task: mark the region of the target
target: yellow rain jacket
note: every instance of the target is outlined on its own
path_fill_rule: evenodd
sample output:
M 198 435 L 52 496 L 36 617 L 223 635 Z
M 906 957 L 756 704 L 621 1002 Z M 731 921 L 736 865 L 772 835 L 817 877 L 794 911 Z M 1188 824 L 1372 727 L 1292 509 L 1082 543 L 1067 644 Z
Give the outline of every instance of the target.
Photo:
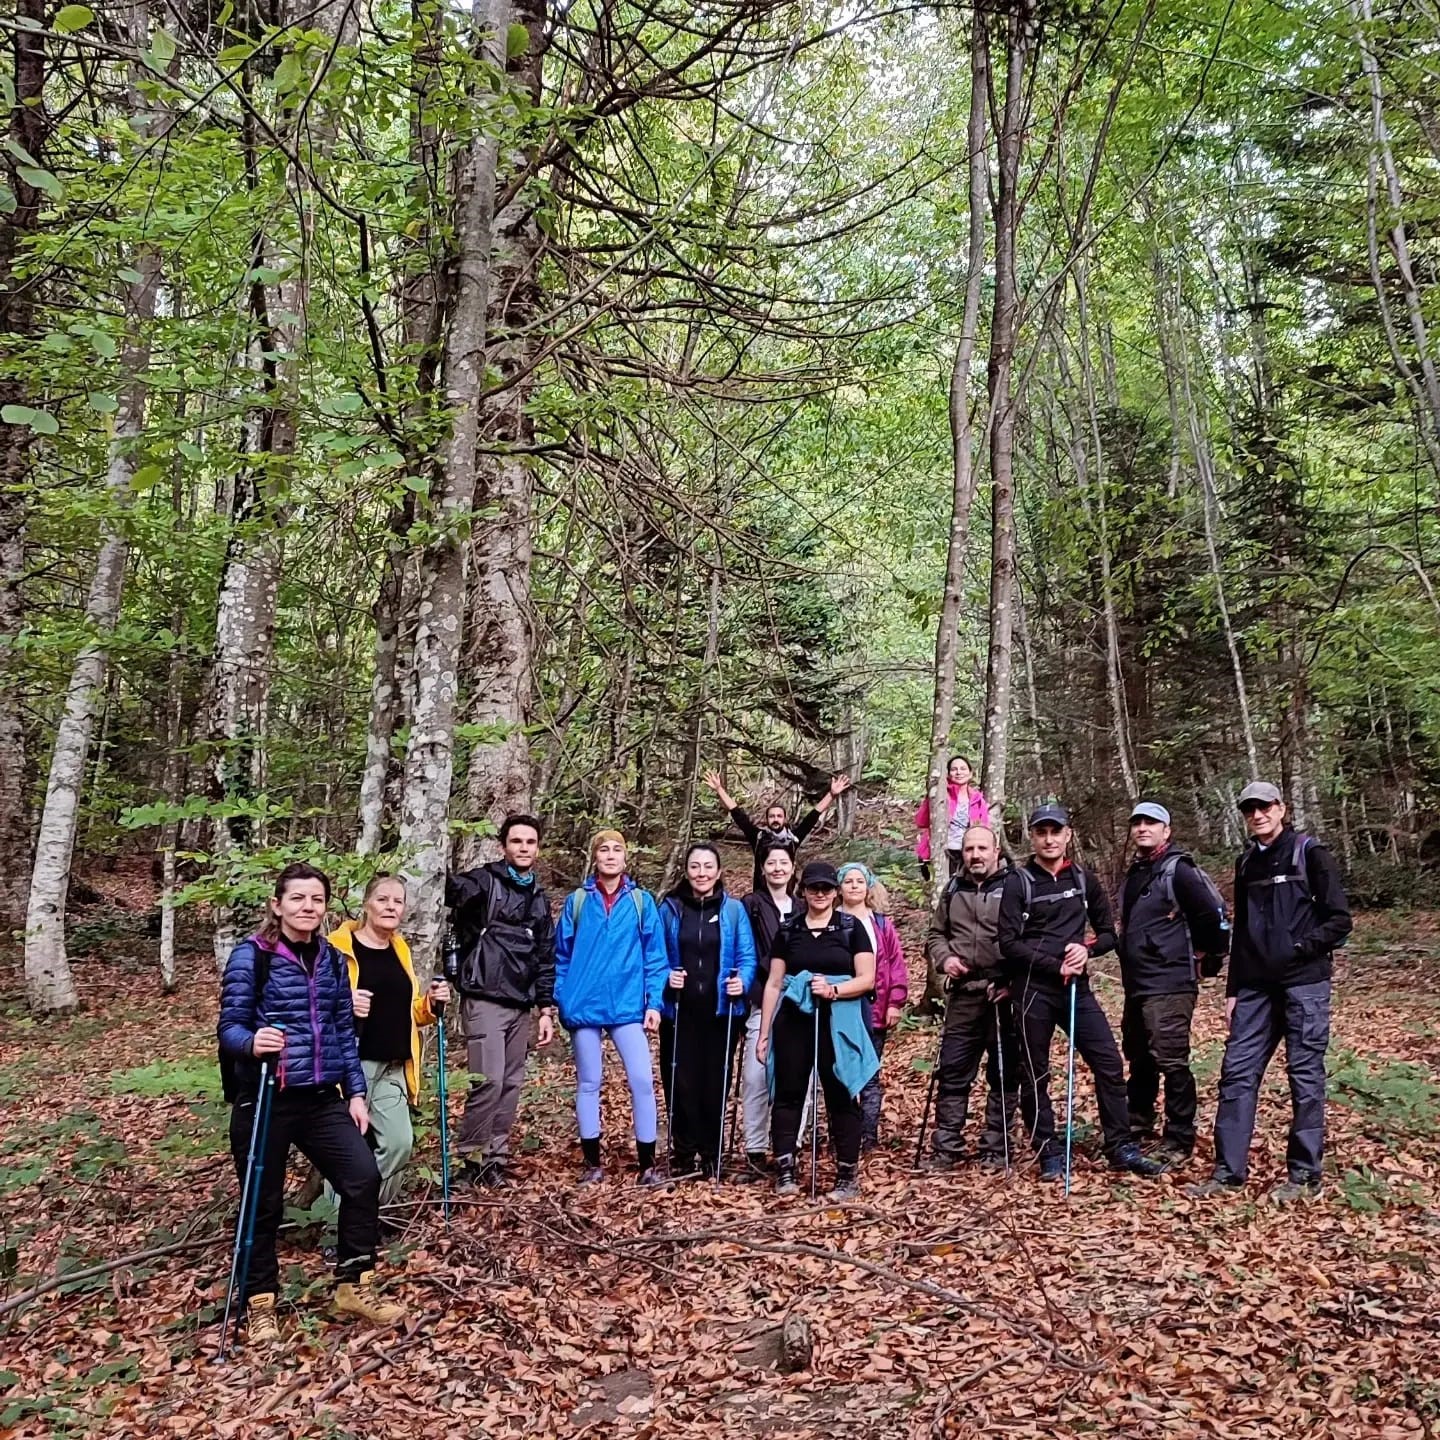
M 411 1037 L 411 1054 L 405 1065 L 404 1072 L 408 1098 L 412 1105 L 418 1102 L 420 1085 L 421 1042 L 418 1027 L 435 1023 L 437 1017 L 431 1008 L 428 996 L 421 991 L 415 974 L 408 944 L 398 933 L 392 940 L 396 955 L 411 981 L 413 995 Z M 345 921 L 338 929 L 329 935 L 328 940 L 347 957 L 348 976 L 352 991 L 358 988 L 359 964 L 354 952 L 353 935 L 359 923 L 355 921 Z

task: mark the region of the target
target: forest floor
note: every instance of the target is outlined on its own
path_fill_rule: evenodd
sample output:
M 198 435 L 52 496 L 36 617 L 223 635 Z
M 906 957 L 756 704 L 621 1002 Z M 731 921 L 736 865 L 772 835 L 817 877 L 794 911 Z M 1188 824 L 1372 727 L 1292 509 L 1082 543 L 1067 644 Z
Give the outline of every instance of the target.
M 26 1016 L 15 971 L 0 977 L 0 1436 L 816 1436 L 1431 1436 L 1440 1432 L 1440 1019 L 1440 916 L 1365 916 L 1337 974 L 1327 1186 L 1322 1200 L 1282 1212 L 1263 1199 L 1282 1174 L 1287 1092 L 1279 1063 L 1265 1084 L 1250 1188 L 1226 1202 L 1191 1202 L 1179 1186 L 1208 1173 L 1208 1135 L 1186 1174 L 1153 1182 L 1114 1178 L 1099 1166 L 1088 1124 L 1072 1197 L 1038 1185 L 1032 1171 L 914 1175 L 910 1169 L 936 1029 L 909 1017 L 886 1053 L 885 1145 L 865 1167 L 862 1203 L 842 1208 L 776 1199 L 760 1188 L 697 1183 L 643 1194 L 631 1184 L 624 1081 L 607 1058 L 608 1184 L 578 1192 L 571 1070 L 563 1041 L 534 1057 L 518 1130 L 519 1182 L 502 1192 L 465 1193 L 448 1228 L 438 1217 L 433 1103 L 422 1124 L 409 1224 L 384 1270 L 411 1319 L 394 1332 L 324 1322 L 327 1273 L 314 1238 L 282 1237 L 284 1357 L 215 1356 L 235 1194 L 214 1067 L 215 966 L 202 952 L 187 955 L 177 995 L 160 996 L 142 924 L 121 898 L 75 946 L 106 954 L 76 967 L 86 1010 L 68 1021 L 39 1025 Z M 1224 997 L 1209 986 L 1196 1016 L 1203 1130 L 1212 1116 Z M 780 1325 L 793 1314 L 811 1323 L 814 1363 L 796 1374 L 780 1369 Z M 1093 1118 L 1093 1099 L 1081 1066 L 1080 1114 Z M 1100 979 L 1105 1005 L 1117 1014 L 1118 987 Z M 922 919 L 907 908 L 903 922 L 917 941 Z

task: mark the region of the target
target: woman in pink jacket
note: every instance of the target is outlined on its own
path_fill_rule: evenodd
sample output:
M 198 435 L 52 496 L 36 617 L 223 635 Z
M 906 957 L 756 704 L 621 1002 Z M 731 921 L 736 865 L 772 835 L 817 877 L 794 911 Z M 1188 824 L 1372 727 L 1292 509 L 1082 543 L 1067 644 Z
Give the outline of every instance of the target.
M 887 1035 L 899 1020 L 908 994 L 908 976 L 900 934 L 888 914 L 888 896 L 883 884 L 861 862 L 850 862 L 838 867 L 842 909 L 860 923 L 872 939 L 876 960 L 875 987 L 871 1002 L 868 1026 L 877 1057 L 882 1057 Z M 884 1090 L 878 1073 L 861 1091 L 862 1131 L 862 1150 L 873 1149 L 878 1143 L 878 1129 Z
M 945 849 L 949 862 L 948 874 L 953 874 L 959 866 L 964 833 L 972 825 L 990 826 L 990 814 L 987 800 L 979 787 L 972 784 L 973 768 L 966 757 L 957 755 L 950 758 L 947 771 L 948 817 Z M 928 795 L 922 802 L 913 819 L 918 831 L 915 848 L 922 875 L 927 881 L 930 877 L 930 803 Z

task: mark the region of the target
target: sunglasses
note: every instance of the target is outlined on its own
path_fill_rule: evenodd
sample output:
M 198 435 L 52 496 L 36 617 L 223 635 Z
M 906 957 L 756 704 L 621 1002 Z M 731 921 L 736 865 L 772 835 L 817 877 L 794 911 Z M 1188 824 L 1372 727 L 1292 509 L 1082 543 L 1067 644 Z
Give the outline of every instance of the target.
M 1271 802 L 1249 801 L 1239 807 L 1242 814 L 1247 817 L 1276 807 L 1280 802 Z
M 806 893 L 810 894 L 823 895 L 833 894 L 837 890 L 835 886 L 828 883 L 822 883 L 818 884 L 808 884 L 803 887 Z

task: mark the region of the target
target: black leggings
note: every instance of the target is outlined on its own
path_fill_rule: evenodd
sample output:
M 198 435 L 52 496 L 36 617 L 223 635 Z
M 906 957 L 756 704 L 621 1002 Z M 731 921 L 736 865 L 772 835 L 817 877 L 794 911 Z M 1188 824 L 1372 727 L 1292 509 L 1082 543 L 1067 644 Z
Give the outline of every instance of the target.
M 805 1015 L 793 1003 L 782 1000 L 773 1018 L 770 1041 L 773 1053 L 775 1087 L 772 1109 L 772 1146 L 775 1157 L 794 1156 L 815 1054 L 816 1017 L 818 1013 L 819 1073 L 835 1155 L 839 1164 L 856 1165 L 860 1154 L 862 1123 L 860 1103 L 835 1076 L 835 1055 L 828 1004 L 819 1002 L 816 1013 Z
M 300 1088 L 274 1092 L 262 1177 L 258 1193 L 255 1228 L 244 1298 L 277 1292 L 279 1275 L 275 1241 L 282 1216 L 287 1156 L 293 1143 L 340 1195 L 336 1276 L 352 1280 L 373 1267 L 378 1240 L 380 1177 L 374 1155 L 349 1114 L 347 1105 L 336 1088 Z M 253 1098 L 243 1098 L 233 1106 L 230 1123 L 230 1144 L 242 1192 L 255 1112 Z
M 728 1021 L 729 1047 L 726 1051 L 727 1018 L 696 1007 L 681 1009 L 676 1020 L 663 1019 L 660 1031 L 660 1066 L 670 1125 L 671 1162 L 688 1168 L 698 1156 L 703 1167 L 714 1167 L 717 1158 L 724 1103 L 728 1087 L 733 1094 L 733 1057 L 745 1031 L 745 1016 L 735 1016 Z M 672 1091 L 672 1060 L 675 1083 Z

